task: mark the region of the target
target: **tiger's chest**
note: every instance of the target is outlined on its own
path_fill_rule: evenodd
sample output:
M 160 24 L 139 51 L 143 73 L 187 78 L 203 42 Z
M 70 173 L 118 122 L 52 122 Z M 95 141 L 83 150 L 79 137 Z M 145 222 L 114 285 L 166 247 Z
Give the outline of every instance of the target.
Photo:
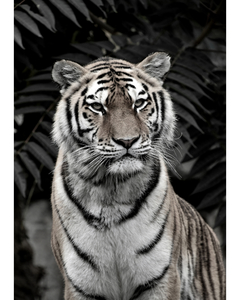
M 165 268 L 169 263 L 171 252 L 171 240 L 167 229 L 161 240 L 151 251 L 146 250 L 159 228 L 144 223 L 137 218 L 121 225 L 107 230 L 98 232 L 94 229 L 79 223 L 76 218 L 72 218 L 69 228 L 69 233 L 74 240 L 75 246 L 69 244 L 67 238 L 63 244 L 63 259 L 74 283 L 79 286 L 88 287 L 86 293 L 97 295 L 102 295 L 106 299 L 123 300 L 127 300 L 131 299 L 138 289 L 143 286 L 148 282 L 162 274 Z M 77 251 L 75 249 L 81 249 L 81 253 Z

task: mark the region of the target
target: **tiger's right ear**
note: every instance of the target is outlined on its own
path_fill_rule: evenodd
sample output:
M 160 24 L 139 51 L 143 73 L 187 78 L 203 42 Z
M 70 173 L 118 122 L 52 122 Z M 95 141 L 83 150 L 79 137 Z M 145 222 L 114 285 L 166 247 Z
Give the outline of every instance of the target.
M 52 74 L 53 80 L 59 84 L 61 88 L 60 93 L 62 94 L 69 85 L 76 81 L 81 77 L 88 72 L 86 69 L 78 64 L 71 61 L 66 60 L 62 60 L 57 62 L 56 62 L 53 67 Z

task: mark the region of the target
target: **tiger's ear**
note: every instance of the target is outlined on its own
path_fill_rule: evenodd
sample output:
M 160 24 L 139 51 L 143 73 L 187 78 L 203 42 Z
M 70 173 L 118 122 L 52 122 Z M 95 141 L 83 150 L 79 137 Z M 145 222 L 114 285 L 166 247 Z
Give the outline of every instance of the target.
M 63 93 L 65 90 L 69 85 L 77 80 L 85 74 L 87 73 L 87 70 L 83 67 L 76 63 L 66 60 L 63 60 L 56 62 L 53 67 L 52 74 L 53 80 L 59 84 L 61 88 L 60 93 Z
M 170 58 L 167 53 L 161 52 L 157 52 L 150 55 L 137 65 L 137 67 L 141 69 L 145 72 L 154 77 L 160 80 L 161 80 L 165 73 L 169 71 L 170 67 Z

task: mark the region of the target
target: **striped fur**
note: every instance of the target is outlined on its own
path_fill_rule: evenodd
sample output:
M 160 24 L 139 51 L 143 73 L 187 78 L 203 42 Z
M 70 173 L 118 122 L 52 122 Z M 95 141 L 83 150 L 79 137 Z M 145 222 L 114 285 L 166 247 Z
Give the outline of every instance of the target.
M 65 282 L 65 300 L 89 300 L 93 299 L 104 300 L 221 300 L 225 299 L 225 278 L 219 243 L 212 230 L 189 204 L 175 194 L 169 180 L 166 164 L 168 157 L 168 149 L 172 145 L 174 137 L 175 118 L 170 97 L 167 91 L 163 88 L 161 78 L 170 68 L 169 57 L 164 53 L 154 53 L 136 66 L 120 59 L 102 58 L 84 67 L 68 61 L 56 62 L 53 71 L 53 78 L 61 87 L 62 98 L 56 112 L 52 137 L 59 147 L 59 153 L 54 173 L 52 192 L 53 225 L 52 234 L 52 248 Z

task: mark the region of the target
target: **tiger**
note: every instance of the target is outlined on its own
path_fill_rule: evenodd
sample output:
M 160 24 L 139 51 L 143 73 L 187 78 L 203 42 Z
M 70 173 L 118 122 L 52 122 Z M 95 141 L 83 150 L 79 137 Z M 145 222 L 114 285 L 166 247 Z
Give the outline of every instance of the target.
M 64 300 L 148 300 L 225 300 L 225 273 L 220 245 L 213 231 L 193 207 L 174 192 L 168 173 L 168 153 L 174 143 L 174 135 L 176 127 L 176 116 L 170 94 L 163 86 L 163 78 L 170 68 L 170 56 L 164 52 L 156 52 L 148 56 L 138 64 L 133 64 L 122 59 L 107 57 L 100 58 L 84 66 L 68 60 L 55 61 L 52 72 L 52 78 L 59 86 L 62 97 L 57 106 L 53 124 L 52 137 L 59 150 L 53 176 L 51 200 L 53 221 L 51 243 L 55 258 L 64 280 Z

